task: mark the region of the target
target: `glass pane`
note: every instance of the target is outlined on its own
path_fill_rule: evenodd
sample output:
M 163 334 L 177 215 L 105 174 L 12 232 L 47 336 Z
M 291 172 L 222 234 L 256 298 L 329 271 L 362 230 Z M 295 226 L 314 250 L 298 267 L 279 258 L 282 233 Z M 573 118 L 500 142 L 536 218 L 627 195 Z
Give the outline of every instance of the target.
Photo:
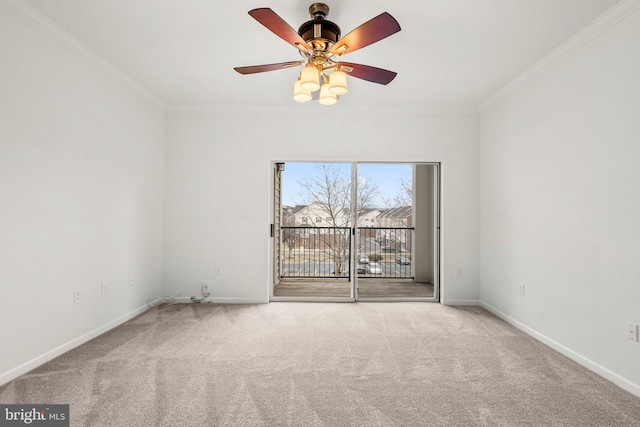
M 352 293 L 351 276 L 351 229 L 352 163 L 328 163 L 292 162 L 286 164 L 282 176 L 282 229 L 281 276 L 284 280 L 280 282 L 274 292 L 274 296 L 350 297 Z
M 436 223 L 437 217 L 438 170 L 436 164 L 400 164 L 291 162 L 285 164 L 281 182 L 281 249 L 279 253 L 280 280 L 274 289 L 274 297 L 289 297 L 392 298 L 396 299 L 435 298 L 438 274 L 436 261 L 438 244 Z M 356 234 L 351 233 L 353 218 L 356 218 Z M 357 196 L 357 204 L 352 198 L 354 192 Z M 353 191 L 353 183 L 357 184 L 357 191 Z
M 413 214 L 413 166 L 409 164 L 358 164 L 358 210 L 357 271 L 360 278 L 396 278 L 413 279 L 411 263 L 405 260 L 411 260 Z
M 433 185 L 433 182 L 414 182 L 414 177 L 420 177 L 424 168 L 434 171 L 433 166 L 406 164 L 378 164 L 360 163 L 358 167 L 358 215 L 356 239 L 356 250 L 358 298 L 432 298 L 434 294 L 434 281 L 421 273 L 428 269 L 424 250 L 421 257 L 416 256 L 417 239 L 416 224 L 420 224 L 420 229 L 434 229 L 435 225 L 424 216 L 424 209 L 419 207 L 424 205 L 431 209 L 435 207 L 434 191 L 426 191 L 427 185 Z M 433 245 L 433 232 L 428 235 L 422 233 L 420 238 L 429 240 L 420 244 Z

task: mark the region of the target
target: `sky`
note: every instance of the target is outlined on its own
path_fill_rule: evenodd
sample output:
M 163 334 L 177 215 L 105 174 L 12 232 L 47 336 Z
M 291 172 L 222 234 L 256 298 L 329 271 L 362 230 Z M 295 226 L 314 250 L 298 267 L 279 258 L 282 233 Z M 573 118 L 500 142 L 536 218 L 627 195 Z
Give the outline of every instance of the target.
M 401 177 L 410 182 L 412 174 L 412 168 L 411 164 L 384 164 L 358 163 L 358 172 L 360 176 L 367 180 L 377 184 L 380 191 L 380 194 L 374 202 L 374 207 L 387 207 L 383 199 L 394 199 L 397 194 L 402 191 L 399 181 Z M 302 199 L 299 195 L 301 189 L 298 183 L 303 181 L 317 170 L 318 163 L 304 162 L 287 162 L 282 177 L 282 205 L 293 206 L 302 203 Z M 345 172 L 346 177 L 351 175 L 351 163 L 335 163 L 335 165 Z

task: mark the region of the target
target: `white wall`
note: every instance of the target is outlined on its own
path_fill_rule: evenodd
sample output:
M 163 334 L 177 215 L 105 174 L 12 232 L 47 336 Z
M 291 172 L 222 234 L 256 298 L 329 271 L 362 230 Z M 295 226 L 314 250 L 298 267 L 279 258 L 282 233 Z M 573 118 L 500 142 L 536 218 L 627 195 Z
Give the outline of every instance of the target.
M 640 54 L 640 12 L 637 11 L 480 115 L 481 157 L 481 300 L 490 308 L 622 386 L 640 395 L 640 344 L 625 339 L 625 323 L 640 323 Z M 522 282 L 525 286 L 525 296 L 518 294 Z
M 146 305 L 148 296 L 162 294 L 164 159 L 164 108 L 143 98 L 79 55 L 0 5 L 0 184 L 0 384 L 5 382 L 129 315 Z M 107 280 L 108 295 L 100 296 L 100 282 Z M 81 292 L 81 304 L 73 305 L 73 291 Z M 128 287 L 129 273 L 134 275 L 134 286 Z
M 476 301 L 478 296 L 479 248 L 479 225 L 477 116 L 394 111 L 346 113 L 337 106 L 300 105 L 288 110 L 204 111 L 174 110 L 169 112 L 167 130 L 165 284 L 170 295 L 200 295 L 200 282 L 209 280 L 213 297 L 219 301 L 244 302 L 269 300 L 270 262 L 268 254 L 271 244 L 268 234 L 271 217 L 271 162 L 276 160 L 373 161 L 441 161 L 443 181 L 443 299 L 451 303 Z M 455 268 L 463 268 L 463 278 L 454 278 Z M 222 275 L 215 275 L 215 266 L 221 266 Z

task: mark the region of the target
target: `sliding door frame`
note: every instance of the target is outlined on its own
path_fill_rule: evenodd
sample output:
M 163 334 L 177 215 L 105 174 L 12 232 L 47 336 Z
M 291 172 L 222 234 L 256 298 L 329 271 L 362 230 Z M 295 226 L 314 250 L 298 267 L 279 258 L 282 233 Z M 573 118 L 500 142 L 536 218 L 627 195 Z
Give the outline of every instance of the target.
M 355 295 L 354 278 L 355 267 L 351 261 L 350 265 L 350 281 L 348 282 L 350 287 L 350 295 L 345 297 L 339 296 L 274 296 L 274 287 L 276 282 L 275 275 L 276 266 L 275 251 L 275 245 L 283 246 L 281 239 L 279 243 L 274 241 L 270 246 L 274 249 L 269 255 L 269 264 L 272 278 L 269 283 L 269 301 L 278 302 L 356 302 Z M 272 174 L 270 178 L 272 191 L 275 193 L 274 184 L 274 168 L 276 164 L 284 163 L 286 168 L 286 163 L 326 163 L 347 164 L 351 164 L 351 175 L 353 183 L 355 161 L 351 160 L 309 160 L 292 159 L 288 160 L 279 160 L 271 162 L 271 168 Z M 273 193 L 270 198 L 270 229 L 273 230 L 275 226 L 274 223 L 276 217 L 274 195 Z M 352 235 L 350 246 L 350 251 L 354 250 L 354 240 Z M 353 184 L 351 185 L 352 196 L 353 198 Z M 275 239 L 272 233 L 271 238 Z
M 433 297 L 365 297 L 359 296 L 358 279 L 357 274 L 355 278 L 355 301 L 370 302 L 440 302 L 440 286 L 441 280 L 440 276 L 441 248 L 442 248 L 440 235 L 441 225 L 441 162 L 403 161 L 357 161 L 355 165 L 370 164 L 386 165 L 403 164 L 412 165 L 412 196 L 413 200 L 412 207 L 414 219 L 416 216 L 416 198 L 418 197 L 416 193 L 416 165 L 431 165 L 435 167 L 434 202 L 434 249 L 434 293 Z M 358 244 L 359 235 L 357 221 L 354 222 L 355 236 L 354 240 Z M 415 239 L 411 239 L 411 248 L 412 260 L 415 253 Z M 414 278 L 415 276 L 415 264 L 413 261 L 411 266 Z M 355 199 L 357 205 L 357 196 Z
M 339 161 L 331 160 L 297 160 L 279 160 L 271 162 L 269 214 L 271 234 L 269 256 L 269 301 L 330 302 L 351 302 L 364 301 L 389 302 L 412 301 L 440 302 L 442 248 L 441 229 L 442 206 L 441 202 L 442 184 L 442 166 L 441 162 L 423 161 L 371 161 L 343 160 Z M 358 165 L 363 164 L 405 164 L 413 166 L 413 195 L 414 199 L 413 208 L 415 214 L 416 187 L 415 182 L 416 165 L 435 165 L 434 212 L 434 283 L 434 297 L 358 297 L 358 286 L 357 263 L 355 261 L 359 238 L 357 218 L 358 207 L 357 202 L 358 198 L 357 189 Z M 276 214 L 276 196 L 279 202 L 280 193 L 275 187 L 276 178 L 281 182 L 281 177 L 276 177 L 278 164 L 294 163 L 332 163 L 351 164 L 352 191 L 351 222 L 352 236 L 350 246 L 351 257 L 350 268 L 350 297 L 330 296 L 274 296 L 274 288 L 278 280 L 277 275 L 280 267 L 274 264 L 281 261 L 275 257 L 283 253 L 281 249 L 282 245 L 281 237 L 283 233 L 273 233 L 280 227 L 275 224 L 276 219 L 280 220 L 281 213 Z M 414 252 L 415 242 L 412 238 L 412 255 Z M 276 234 L 279 240 L 275 242 Z M 416 269 L 413 264 L 411 269 Z

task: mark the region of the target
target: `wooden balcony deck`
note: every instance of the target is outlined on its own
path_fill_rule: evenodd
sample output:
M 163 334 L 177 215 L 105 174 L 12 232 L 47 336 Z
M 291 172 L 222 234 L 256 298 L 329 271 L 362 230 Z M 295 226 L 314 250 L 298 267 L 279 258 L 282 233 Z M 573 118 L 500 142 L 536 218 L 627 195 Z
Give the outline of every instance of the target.
M 434 286 L 430 283 L 421 283 L 410 280 L 387 279 L 381 278 L 364 278 L 358 280 L 359 298 L 434 298 Z M 337 279 L 329 280 L 315 279 L 286 279 L 279 282 L 274 289 L 274 297 L 350 297 L 351 283 L 345 280 Z

